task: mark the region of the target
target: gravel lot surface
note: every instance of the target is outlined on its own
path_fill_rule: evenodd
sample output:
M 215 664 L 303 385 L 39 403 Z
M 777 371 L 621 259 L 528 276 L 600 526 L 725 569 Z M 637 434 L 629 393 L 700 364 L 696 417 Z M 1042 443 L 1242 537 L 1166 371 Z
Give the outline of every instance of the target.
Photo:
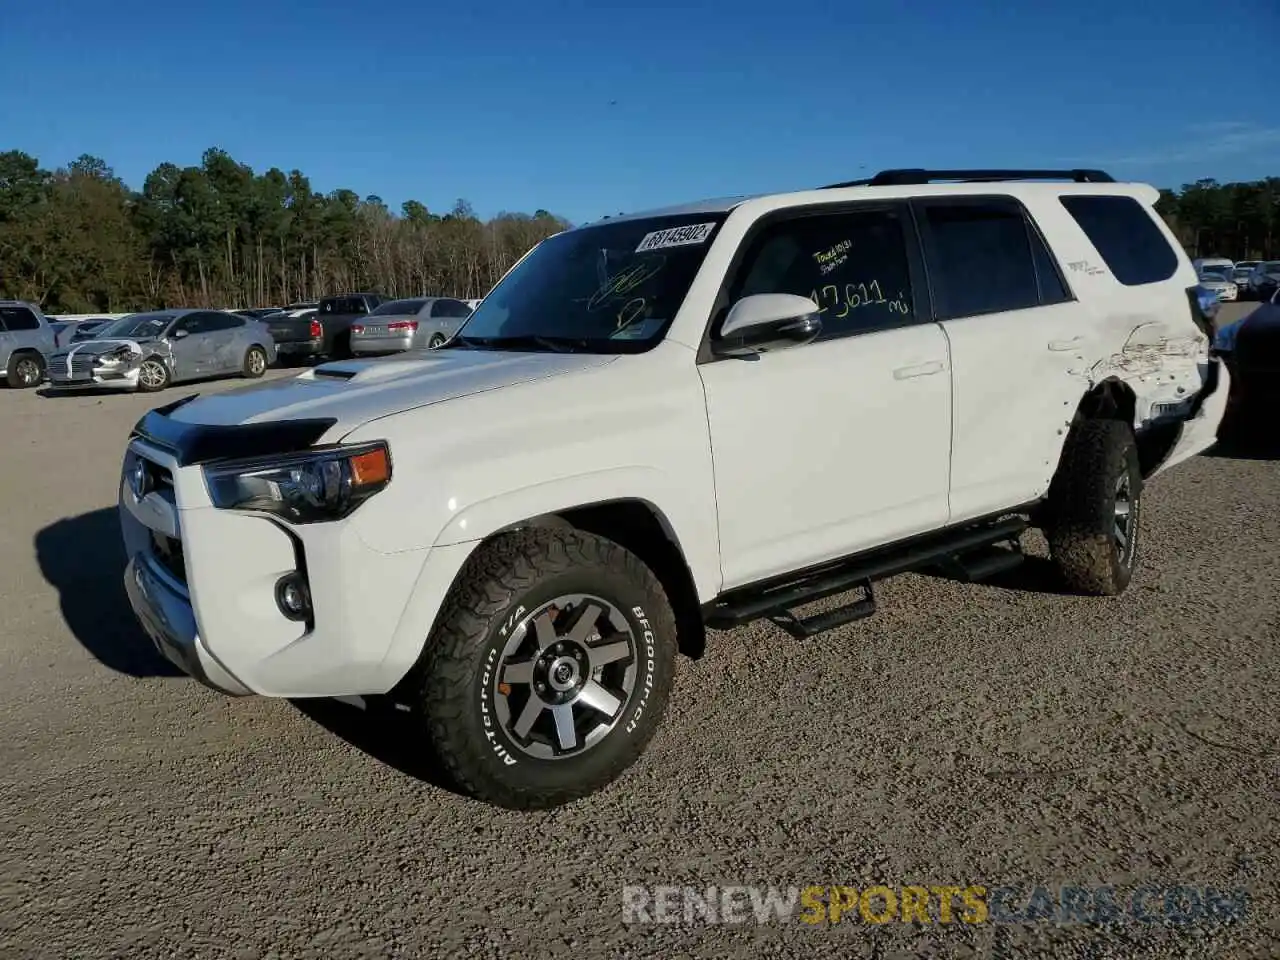
M 1235 957 L 1280 955 L 1280 650 L 1280 451 L 1215 453 L 1191 461 L 1148 487 L 1141 572 L 1123 598 L 1104 600 L 1058 595 L 1040 560 L 993 585 L 968 585 L 913 574 L 882 585 L 879 616 L 806 642 L 764 624 L 710 636 L 705 657 L 682 663 L 667 721 L 637 768 L 603 794 L 550 814 L 519 815 L 477 805 L 444 789 L 404 718 L 377 721 L 347 704 L 225 699 L 174 673 L 148 649 L 124 602 L 114 501 L 126 432 L 143 411 L 192 389 L 178 387 L 161 396 L 51 396 L 0 390 L 0 604 L 7 626 L 0 638 L 0 957 L 188 957 L 645 956 L 908 956 Z M 1045 885 L 1181 885 L 1247 891 L 1245 914 L 1234 922 L 1118 923 L 867 924 L 855 914 L 836 924 L 779 923 L 623 925 L 622 885 L 874 885 L 1003 885 Z

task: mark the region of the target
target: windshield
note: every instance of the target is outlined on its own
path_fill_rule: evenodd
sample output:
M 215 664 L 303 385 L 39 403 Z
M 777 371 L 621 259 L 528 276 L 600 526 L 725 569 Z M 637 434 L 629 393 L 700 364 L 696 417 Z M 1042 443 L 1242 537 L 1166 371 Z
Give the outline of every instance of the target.
M 125 317 L 107 324 L 95 331 L 95 338 L 107 339 L 120 337 L 133 338 L 157 338 L 173 319 L 173 314 L 161 314 L 139 314 Z
M 530 349 L 577 349 L 608 353 L 637 352 L 650 348 L 661 339 L 689 289 L 725 214 L 699 214 L 618 221 L 567 231 L 544 240 L 484 298 L 453 341 L 454 345 Z
M 368 315 L 373 316 L 394 315 L 398 314 L 402 315 L 415 314 L 420 311 L 425 303 L 425 299 L 402 299 L 389 301 L 380 305 Z

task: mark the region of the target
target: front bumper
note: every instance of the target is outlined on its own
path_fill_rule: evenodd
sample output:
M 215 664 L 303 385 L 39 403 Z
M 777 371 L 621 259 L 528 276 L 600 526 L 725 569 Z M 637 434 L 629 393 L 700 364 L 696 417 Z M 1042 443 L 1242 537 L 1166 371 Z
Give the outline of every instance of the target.
M 55 388 L 73 388 L 96 387 L 120 390 L 137 390 L 139 378 L 139 368 L 125 369 L 98 365 L 88 371 L 77 370 L 73 372 L 50 363 L 48 367 L 48 376 L 50 385 Z
M 442 548 L 383 553 L 367 545 L 355 523 L 360 511 L 343 520 L 294 526 L 263 515 L 215 508 L 209 500 L 201 465 L 181 465 L 168 449 L 136 436 L 125 455 L 119 490 L 119 513 L 128 564 L 124 583 L 136 618 L 164 656 L 192 676 L 222 693 L 291 697 L 385 694 L 416 658 L 443 596 L 467 550 Z M 314 613 L 306 623 L 286 618 L 277 603 L 276 586 L 284 575 L 302 573 L 310 589 Z M 159 479 L 138 498 L 133 489 L 131 471 L 138 457 L 148 462 Z
M 154 563 L 145 553 L 139 552 L 130 559 L 125 569 L 124 582 L 129 601 L 137 619 L 160 653 L 186 673 L 216 691 L 234 696 L 252 693 L 212 656 L 199 637 L 194 612 L 186 590 Z

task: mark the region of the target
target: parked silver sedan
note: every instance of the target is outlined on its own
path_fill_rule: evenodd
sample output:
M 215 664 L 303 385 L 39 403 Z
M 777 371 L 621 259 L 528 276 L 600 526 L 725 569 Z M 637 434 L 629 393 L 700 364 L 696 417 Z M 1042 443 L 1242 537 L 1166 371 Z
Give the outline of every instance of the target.
M 54 352 L 48 359 L 48 376 L 54 387 L 95 387 L 156 392 L 173 383 L 232 374 L 253 378 L 261 377 L 276 358 L 275 344 L 266 326 L 258 321 L 224 311 L 191 309 L 140 313 L 121 318 L 99 329 L 93 338 Z
M 435 349 L 452 336 L 471 314 L 471 308 L 462 300 L 445 297 L 424 297 L 394 300 L 386 302 L 351 326 L 350 344 L 354 355 L 385 354 L 420 348 Z

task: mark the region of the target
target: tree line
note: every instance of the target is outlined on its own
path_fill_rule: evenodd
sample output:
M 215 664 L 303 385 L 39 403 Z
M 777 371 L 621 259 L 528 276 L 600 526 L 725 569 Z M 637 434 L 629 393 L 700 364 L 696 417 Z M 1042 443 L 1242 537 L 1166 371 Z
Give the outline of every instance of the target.
M 0 152 L 0 297 L 35 301 L 47 313 L 117 312 L 175 306 L 237 307 L 279 305 L 345 291 L 373 290 L 392 296 L 424 295 L 483 296 L 502 274 L 534 244 L 570 224 L 548 212 L 501 213 L 485 222 L 460 198 L 448 212 L 438 213 L 411 199 L 394 212 L 377 196 L 360 197 L 350 189 L 317 192 L 302 171 L 271 169 L 259 174 L 218 148 L 210 148 L 196 167 L 162 163 L 147 176 L 140 191 L 130 190 L 103 160 L 85 154 L 64 168 L 45 170 L 34 157 L 19 151 Z
M 1163 190 L 1157 207 L 1192 257 L 1223 257 L 1235 260 L 1280 260 L 1280 177 L 1269 177 L 1258 181 L 1221 184 L 1213 179 L 1204 179 L 1182 186 L 1179 191 Z
M 21 150 L 0 153 L 0 296 L 34 301 L 48 313 L 114 312 L 172 306 L 274 306 L 344 291 L 373 290 L 393 296 L 444 294 L 461 297 L 481 297 L 520 256 L 542 239 L 570 225 L 547 211 L 504 213 L 482 222 L 463 199 L 442 215 L 411 199 L 394 212 L 377 196 L 360 197 L 350 189 L 317 192 L 302 171 L 272 168 L 259 175 L 221 149 L 209 148 L 198 166 L 158 165 L 135 192 L 102 160 L 88 155 L 52 172 Z M 1191 256 L 1224 256 L 1236 259 L 1280 259 L 1280 177 L 1223 185 L 1208 178 L 1162 193 L 1158 208 Z

